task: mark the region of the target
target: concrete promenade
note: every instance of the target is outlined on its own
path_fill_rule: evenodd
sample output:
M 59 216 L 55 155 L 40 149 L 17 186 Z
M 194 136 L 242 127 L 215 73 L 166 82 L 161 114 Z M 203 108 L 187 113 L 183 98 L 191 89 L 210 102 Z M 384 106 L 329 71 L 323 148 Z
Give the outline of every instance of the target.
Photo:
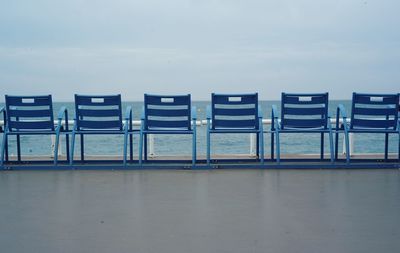
M 47 253 L 68 252 L 174 253 L 255 252 L 342 253 L 347 252 L 358 253 L 374 252 L 397 253 L 400 247 L 400 170 L 380 170 L 215 170 L 187 171 L 179 170 L 111 171 L 0 171 L 0 252 L 10 253 L 33 252 Z

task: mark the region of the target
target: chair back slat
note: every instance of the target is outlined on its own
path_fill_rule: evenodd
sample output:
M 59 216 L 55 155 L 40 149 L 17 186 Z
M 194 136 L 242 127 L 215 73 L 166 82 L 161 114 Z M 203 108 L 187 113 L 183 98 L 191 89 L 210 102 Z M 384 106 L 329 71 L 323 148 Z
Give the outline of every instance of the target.
M 51 95 L 39 96 L 12 96 L 6 95 L 5 98 L 7 114 L 7 120 L 10 131 L 27 130 L 50 130 L 54 131 L 54 123 L 53 108 L 52 99 Z
M 50 110 L 43 109 L 42 111 L 41 109 L 35 110 L 20 110 L 11 109 L 7 112 L 10 116 L 11 117 L 51 117 L 52 113 Z
M 117 109 L 78 109 L 79 111 L 79 115 L 83 117 L 114 117 L 119 115 L 120 111 Z
M 322 115 L 324 114 L 326 110 L 324 107 L 308 108 L 297 108 L 285 107 L 283 110 L 284 114 L 287 115 L 309 115 Z
M 397 125 L 399 106 L 399 94 L 371 94 L 353 93 L 352 105 L 352 109 L 350 129 L 396 129 Z
M 367 128 L 387 128 L 394 127 L 392 126 L 398 122 L 394 120 L 372 120 L 358 119 L 354 119 L 353 121 L 353 125 L 356 126 L 361 126 Z
M 145 94 L 145 97 L 147 104 L 151 105 L 155 105 L 166 106 L 166 105 L 177 106 L 181 105 L 183 106 L 188 105 L 188 98 L 190 98 L 190 95 L 176 95 L 168 96 L 170 95 L 165 96 L 153 95 Z
M 233 109 L 220 108 L 216 108 L 215 107 L 214 112 L 216 115 L 231 116 L 239 116 L 254 115 L 255 113 L 255 109 L 253 108 L 247 108 L 237 109 L 231 110 Z
M 79 126 L 81 127 L 79 128 L 90 129 L 101 129 L 120 128 L 121 121 L 118 120 L 110 120 L 106 121 L 96 120 L 80 120 Z
M 38 130 L 51 129 L 51 126 L 49 122 L 47 121 L 36 121 L 32 122 L 28 121 L 9 121 L 8 123 L 10 128 L 14 129 L 23 130 Z
M 75 103 L 76 103 L 82 106 L 118 106 L 121 102 L 121 96 L 120 94 L 118 95 L 110 95 L 106 96 L 98 95 L 75 95 Z
M 110 130 L 114 129 L 118 130 L 122 130 L 123 126 L 122 119 L 122 110 L 121 95 L 113 95 L 103 96 L 95 95 L 97 96 L 87 95 L 79 95 L 75 94 L 75 110 L 76 114 L 77 126 L 78 130 L 99 130 L 103 129 L 105 130 L 109 129 Z
M 353 103 L 365 104 L 372 105 L 392 105 L 398 102 L 398 94 L 369 94 L 353 93 Z
M 144 97 L 145 115 L 144 130 L 191 130 L 191 95 L 155 95 L 145 94 Z
M 285 119 L 285 127 L 288 128 L 322 128 L 326 122 L 326 120 L 324 119 Z
M 255 120 L 219 120 L 217 119 L 213 121 L 215 121 L 215 125 L 218 126 L 217 129 L 220 128 L 241 128 L 250 129 L 254 129 L 255 124 L 256 124 Z
M 212 102 L 212 129 L 216 130 L 219 129 L 259 129 L 258 112 L 258 93 L 248 94 L 215 94 L 213 93 L 211 98 Z
M 296 129 L 319 128 L 326 129 L 328 126 L 328 93 L 308 94 L 294 94 L 282 93 L 281 104 L 281 119 L 282 117 L 281 126 L 282 129 L 289 129 L 291 128 Z
M 237 104 L 235 105 L 246 104 L 254 104 L 256 98 L 258 98 L 258 94 L 257 93 L 251 94 L 214 94 L 213 92 L 212 96 L 213 102 L 214 104 L 227 105 L 232 105 Z
M 327 93 L 319 94 L 292 94 L 282 93 L 285 94 L 285 104 L 302 105 L 313 105 L 324 104 L 326 101 L 326 97 L 324 96 L 328 94 Z
M 147 109 L 148 116 L 149 115 L 153 116 L 166 117 L 184 117 L 189 115 L 190 113 L 188 109 L 180 109 L 172 110 L 174 109 L 169 110 L 161 109 Z
M 175 121 L 157 120 L 148 120 L 147 123 L 147 127 L 148 125 L 151 129 L 156 128 L 183 128 L 188 129 L 186 121 Z

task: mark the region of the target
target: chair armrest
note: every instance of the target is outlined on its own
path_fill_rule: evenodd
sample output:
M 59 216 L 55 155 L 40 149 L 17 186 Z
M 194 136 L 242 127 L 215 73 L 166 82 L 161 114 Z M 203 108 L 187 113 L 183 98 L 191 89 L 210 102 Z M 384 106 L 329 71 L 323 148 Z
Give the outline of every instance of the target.
M 62 127 L 62 123 L 61 123 L 64 118 L 65 120 L 65 130 L 68 130 L 68 111 L 66 107 L 64 106 L 62 106 L 59 111 L 58 114 L 58 118 L 57 116 L 58 120 L 57 128 L 59 131 Z
M 66 107 L 64 106 L 62 106 L 59 111 L 58 114 L 58 120 L 62 120 L 66 115 L 68 112 Z
M 0 109 L 0 113 L 3 113 L 4 124 L 5 126 L 6 116 L 6 112 L 5 107 L 1 107 Z
M 341 114 L 342 116 L 342 118 L 347 118 L 347 115 L 346 110 L 343 104 L 339 104 L 337 110 L 338 108 L 339 116 L 339 118 Z
M 276 105 L 272 105 L 271 116 L 271 130 L 275 130 L 275 126 L 279 131 L 280 127 L 280 126 L 278 118 L 278 114 L 277 111 L 278 113 L 277 107 Z
M 278 119 L 277 107 L 276 105 L 272 105 L 271 117 L 272 121 L 274 119 Z
M 347 130 L 347 119 L 346 121 L 347 115 L 346 110 L 343 104 L 339 104 L 337 108 L 336 119 L 336 130 L 339 130 L 339 122 L 340 116 L 343 120 L 343 122 L 342 123 L 346 130 Z
M 3 132 L 3 129 L 5 129 L 6 121 L 6 114 L 5 107 L 1 107 L 0 109 L 0 113 L 3 113 L 3 121 L 4 119 L 3 123 L 3 127 L 0 127 L 0 132 Z
M 125 116 L 125 120 L 132 120 L 132 106 L 128 106 L 126 107 Z
M 397 125 L 397 129 L 399 132 L 400 134 L 400 119 L 399 117 Z
M 192 120 L 196 120 L 197 118 L 197 110 L 196 106 L 192 106 L 191 110 Z
M 145 109 L 143 105 L 141 113 L 141 120 L 145 120 Z
M 206 116 L 207 120 L 210 120 L 212 117 L 211 106 L 209 105 L 207 105 L 206 110 Z
M 132 126 L 132 108 L 131 106 L 127 106 L 126 108 L 125 115 L 125 122 L 124 127 L 125 131 L 131 130 Z

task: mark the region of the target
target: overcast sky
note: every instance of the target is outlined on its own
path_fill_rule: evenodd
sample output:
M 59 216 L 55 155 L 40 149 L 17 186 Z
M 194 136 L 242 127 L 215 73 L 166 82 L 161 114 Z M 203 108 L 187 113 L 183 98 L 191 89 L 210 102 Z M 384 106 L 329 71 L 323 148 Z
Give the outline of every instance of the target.
M 55 101 L 72 101 L 74 93 L 91 94 L 123 93 L 123 100 L 143 100 L 143 93 L 191 93 L 194 100 L 208 100 L 211 92 L 231 93 L 258 92 L 261 100 L 278 100 L 281 92 L 330 92 L 330 98 L 349 99 L 352 91 L 367 92 L 400 92 L 400 1 L 396 0 L 237 0 L 85 0 L 56 1 L 52 0 L 0 0 L 0 95 L 3 102 L 3 94 L 53 94 Z

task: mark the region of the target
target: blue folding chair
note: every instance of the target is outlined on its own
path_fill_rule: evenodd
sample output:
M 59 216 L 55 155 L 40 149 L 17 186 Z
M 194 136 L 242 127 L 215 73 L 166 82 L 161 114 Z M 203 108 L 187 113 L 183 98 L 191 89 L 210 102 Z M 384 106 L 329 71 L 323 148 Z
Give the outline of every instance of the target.
M 207 165 L 210 165 L 211 161 L 211 134 L 227 134 L 231 133 L 240 134 L 257 134 L 257 149 L 256 154 L 258 160 L 259 158 L 262 164 L 264 161 L 263 126 L 262 119 L 262 114 L 258 104 L 258 93 L 248 94 L 216 94 L 212 93 L 211 100 L 211 106 L 207 106 Z
M 13 96 L 5 95 L 5 108 L 3 111 L 5 120 L 4 123 L 4 129 L 1 152 L 1 165 L 3 165 L 5 161 L 9 161 L 8 152 L 8 138 L 12 135 L 16 136 L 17 144 L 17 161 L 21 163 L 21 144 L 20 135 L 55 135 L 54 160 L 54 164 L 57 165 L 58 161 L 58 152 L 60 133 L 66 134 L 66 145 L 67 159 L 68 161 L 69 149 L 68 124 L 68 115 L 66 107 L 61 108 L 58 115 L 58 122 L 56 126 L 54 125 L 53 106 L 51 95 L 39 96 Z M 63 117 L 65 120 L 65 129 L 62 125 Z
M 128 134 L 130 137 L 130 160 L 132 160 L 132 152 L 133 148 L 132 141 L 132 110 L 131 106 L 127 106 L 125 114 L 125 124 L 123 124 L 122 115 L 121 95 L 96 96 L 90 95 L 75 95 L 75 112 L 74 127 L 72 133 L 72 138 L 70 164 L 73 164 L 75 141 L 75 136 L 80 134 L 81 162 L 85 162 L 84 155 L 84 135 L 124 135 L 123 158 L 123 164 L 127 165 L 127 150 Z
M 346 159 L 346 163 L 349 164 L 350 160 L 349 133 L 378 133 L 385 134 L 385 145 L 384 158 L 387 162 L 388 156 L 389 134 L 398 134 L 399 138 L 399 143 L 398 160 L 400 161 L 400 124 L 398 116 L 399 110 L 399 94 L 373 94 L 353 93 L 350 123 L 348 125 L 346 110 L 343 105 L 339 105 L 337 109 L 336 124 L 336 128 L 337 130 L 335 143 L 336 149 L 335 154 L 335 158 L 338 159 L 338 141 L 339 133 L 344 133 L 345 139 Z M 342 118 L 342 124 L 338 121 Z
M 143 150 L 144 152 L 144 160 L 147 161 L 147 134 L 192 134 L 192 166 L 195 166 L 196 160 L 196 107 L 191 107 L 191 95 L 154 95 L 144 94 L 144 106 L 141 119 L 140 139 L 139 156 L 139 164 L 142 165 L 143 161 Z
M 271 158 L 274 159 L 274 134 L 276 137 L 276 160 L 279 164 L 281 159 L 280 154 L 280 134 L 285 133 L 320 133 L 321 135 L 320 160 L 324 160 L 324 134 L 328 132 L 330 143 L 330 161 L 334 163 L 333 136 L 333 132 L 330 121 L 330 117 L 328 114 L 328 93 L 312 94 L 294 94 L 282 93 L 281 102 L 281 120 L 279 121 L 277 112 L 277 108 L 274 104 L 272 107 L 271 142 Z

